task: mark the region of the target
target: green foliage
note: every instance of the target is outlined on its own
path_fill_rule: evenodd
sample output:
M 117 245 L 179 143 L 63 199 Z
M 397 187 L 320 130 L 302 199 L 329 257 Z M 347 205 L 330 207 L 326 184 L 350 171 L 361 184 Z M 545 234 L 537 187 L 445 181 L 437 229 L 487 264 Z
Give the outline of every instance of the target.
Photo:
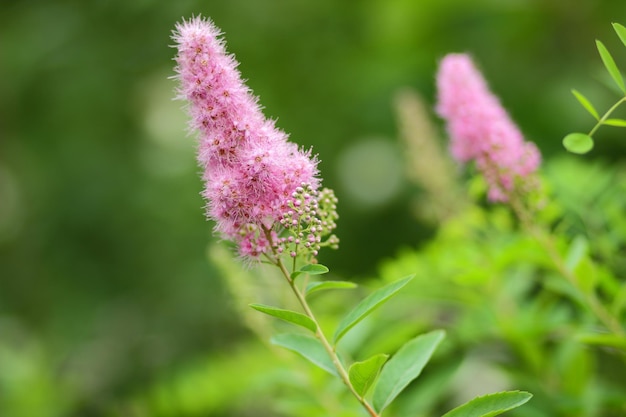
M 427 362 L 428 362 L 434 351 L 444 337 L 444 332 L 439 330 L 423 335 L 421 335 L 403 345 L 400 349 L 385 365 L 382 370 L 378 381 L 375 387 L 373 395 L 373 405 L 377 412 L 382 412 L 407 386 L 411 382 L 419 376 Z
M 412 275 L 411 276 L 401 279 L 375 291 L 363 300 L 341 320 L 334 334 L 334 344 L 338 343 L 341 338 L 353 327 L 376 309 L 390 299 L 412 279 Z
M 291 278 L 294 279 L 302 274 L 315 275 L 320 275 L 328 273 L 329 271 L 328 267 L 320 264 L 306 264 L 298 270 L 291 273 Z
M 532 395 L 526 392 L 512 391 L 510 392 L 503 392 L 491 394 L 473 399 L 467 403 L 462 405 L 447 413 L 442 417 L 493 417 L 523 405 L 531 399 Z
M 286 333 L 288 334 L 280 334 L 273 336 L 271 340 L 272 344 L 279 346 L 297 353 L 322 369 L 334 375 L 337 375 L 337 371 L 329 355 L 322 345 L 317 339 L 305 335 Z
M 207 263 L 205 249 L 211 226 L 204 220 L 192 145 L 185 139 L 183 113 L 171 99 L 171 49 L 165 46 L 174 20 L 199 12 L 197 2 L 119 1 L 86 3 L 75 0 L 23 2 L 9 0 L 0 7 L 1 112 L 0 150 L 0 327 L 10 324 L 22 329 L 18 334 L 2 332 L 0 339 L 0 416 L 238 416 L 361 417 L 363 412 L 347 398 L 336 398 L 342 384 L 332 375 L 310 373 L 306 363 L 252 342 L 242 319 L 253 333 L 268 330 L 276 321 L 247 307 L 251 301 L 283 306 L 278 284 L 238 264 L 227 249 Z M 553 226 L 564 237 L 559 249 L 565 254 L 574 236 L 586 236 L 596 276 L 596 290 L 623 321 L 626 307 L 625 264 L 626 208 L 624 174 L 598 160 L 618 161 L 623 152 L 620 129 L 607 129 L 592 162 L 552 161 L 558 142 L 550 140 L 579 121 L 553 101 L 587 70 L 580 62 L 581 46 L 606 26 L 606 17 L 622 14 L 623 0 L 608 0 L 574 10 L 568 2 L 520 3 L 514 14 L 507 2 L 426 1 L 320 2 L 205 2 L 202 12 L 214 18 L 228 34 L 231 50 L 243 61 L 240 68 L 271 117 L 305 147 L 312 146 L 328 168 L 358 139 L 373 132 L 391 137 L 396 131 L 389 103 L 394 91 L 408 82 L 429 94 L 436 57 L 452 49 L 472 51 L 493 74 L 503 97 L 516 97 L 510 109 L 526 122 L 523 131 L 537 132 L 555 199 L 559 201 Z M 342 339 L 341 347 L 359 359 L 378 351 L 392 352 L 416 332 L 445 326 L 449 339 L 423 373 L 385 412 L 397 416 L 439 416 L 469 394 L 457 386 L 459 375 L 480 351 L 508 377 L 506 384 L 540 392 L 530 404 L 511 412 L 511 416 L 623 416 L 623 365 L 611 352 L 624 346 L 623 338 L 604 333 L 586 310 L 548 287 L 548 259 L 540 247 L 519 235 L 501 210 L 470 210 L 440 227 L 413 222 L 407 201 L 410 191 L 405 184 L 396 198 L 369 212 L 352 200 L 333 169 L 324 171 L 325 184 L 340 184 L 342 248 L 323 260 L 333 267 L 333 279 L 358 278 L 359 284 L 377 285 L 375 268 L 383 259 L 386 283 L 411 272 L 419 274 L 381 316 L 362 321 Z M 337 324 L 348 306 L 358 303 L 357 291 L 310 297 L 322 315 L 321 327 Z M 237 310 L 230 308 L 241 301 L 225 295 L 225 276 L 251 293 Z M 582 352 L 556 355 L 556 345 L 574 334 Z M 602 85 L 579 86 L 602 109 Z M 561 370 L 587 369 L 564 387 Z M 583 367 L 566 367 L 568 356 L 579 359 Z M 585 14 L 571 31 L 572 12 Z M 515 50 L 504 63 L 500 56 L 504 50 Z M 529 363 L 539 363 L 540 373 L 529 370 Z M 613 25 L 623 42 L 623 26 Z M 231 263 L 228 272 L 219 263 Z M 551 363 L 559 355 L 559 368 Z
M 599 127 L 603 125 L 618 127 L 626 127 L 626 120 L 608 117 L 626 100 L 626 87 L 621 73 L 614 59 L 604 44 L 600 41 L 596 39 L 596 46 L 605 68 L 621 92 L 625 96 L 619 99 L 601 118 L 595 108 L 586 97 L 576 90 L 571 90 L 578 102 L 598 121 L 588 134 L 580 133 L 571 133 L 565 136 L 563 140 L 563 145 L 568 151 L 578 154 L 584 154 L 589 152 L 594 146 L 593 136 Z M 613 22 L 613 27 L 616 33 L 626 47 L 626 28 L 619 24 Z
M 593 138 L 587 134 L 581 133 L 569 133 L 563 140 L 563 144 L 566 149 L 570 152 L 580 154 L 584 154 L 588 152 L 592 149 L 594 145 Z
M 583 107 L 597 120 L 601 119 L 600 118 L 598 113 L 589 100 L 581 93 L 574 89 L 571 89 L 572 93 Z
M 356 288 L 357 284 L 347 281 L 317 281 L 308 283 L 305 292 L 307 296 L 318 291 L 324 290 L 335 289 L 349 289 Z
M 613 28 L 624 45 L 625 47 L 626 45 L 626 27 L 618 23 L 612 23 Z
M 613 58 L 607 49 L 601 41 L 596 40 L 596 45 L 600 55 L 603 63 L 613 80 L 622 92 L 626 95 L 626 87 L 623 80 L 622 76 Z
M 536 228 L 552 231 L 537 233 L 535 239 L 501 207 L 473 208 L 443 224 L 431 242 L 417 250 L 407 250 L 383 264 L 380 275 L 390 283 L 395 276 L 419 270 L 409 288 L 397 297 L 395 303 L 421 305 L 420 316 L 426 322 L 446 317 L 449 342 L 445 345 L 459 356 L 481 351 L 488 363 L 500 371 L 503 380 L 489 391 L 504 391 L 513 387 L 534 393 L 533 401 L 509 414 L 524 417 L 610 416 L 623 414 L 625 382 L 621 376 L 626 370 L 624 361 L 626 316 L 623 305 L 626 265 L 619 254 L 626 245 L 626 220 L 623 215 L 626 204 L 626 171 L 599 164 L 564 158 L 546 163 L 544 182 L 550 190 L 550 205 L 532 218 Z M 471 383 L 487 370 L 483 361 L 469 381 L 457 382 L 462 389 L 480 395 L 488 393 L 472 390 Z M 465 359 L 458 373 L 471 362 L 471 356 Z
M 349 369 L 349 378 L 356 392 L 361 396 L 365 395 L 376 379 L 382 367 L 388 359 L 389 355 L 381 353 L 373 356 L 364 361 L 358 362 L 354 362 Z
M 264 313 L 270 315 L 305 328 L 313 332 L 316 332 L 317 326 L 315 322 L 307 316 L 301 313 L 293 311 L 260 304 L 252 304 L 249 306 L 256 310 Z

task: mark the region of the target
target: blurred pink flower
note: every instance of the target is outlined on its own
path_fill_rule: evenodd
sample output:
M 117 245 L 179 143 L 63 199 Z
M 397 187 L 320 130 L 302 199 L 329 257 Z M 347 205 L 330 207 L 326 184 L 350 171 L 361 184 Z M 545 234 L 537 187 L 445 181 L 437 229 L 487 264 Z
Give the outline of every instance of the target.
M 525 142 L 523 136 L 495 95 L 491 93 L 484 78 L 476 68 L 468 54 L 448 54 L 441 62 L 437 76 L 438 100 L 436 112 L 447 121 L 447 129 L 451 139 L 451 153 L 458 162 L 475 161 L 477 168 L 483 173 L 489 186 L 488 197 L 491 201 L 508 201 L 510 193 L 515 189 L 517 183 L 536 171 L 541 161 L 541 156 L 533 142 Z
M 199 132 L 198 160 L 203 172 L 208 217 L 216 221 L 216 232 L 237 243 L 242 256 L 254 258 L 270 249 L 266 234 L 279 222 L 295 189 L 305 183 L 316 189 L 320 185 L 317 176 L 317 160 L 308 152 L 287 141 L 287 135 L 276 127 L 273 121 L 265 118 L 256 98 L 242 80 L 234 56 L 227 54 L 219 29 L 208 19 L 196 17 L 177 24 L 173 36 L 178 51 L 176 71 L 179 82 L 178 97 L 187 101 L 190 117 L 189 130 Z

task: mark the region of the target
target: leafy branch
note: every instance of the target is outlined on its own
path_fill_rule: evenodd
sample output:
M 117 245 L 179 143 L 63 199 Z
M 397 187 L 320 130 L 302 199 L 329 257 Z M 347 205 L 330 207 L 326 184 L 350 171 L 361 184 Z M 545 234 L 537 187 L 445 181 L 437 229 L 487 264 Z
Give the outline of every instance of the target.
M 376 354 L 362 361 L 356 361 L 347 366 L 337 352 L 338 343 L 353 327 L 394 296 L 414 278 L 409 276 L 391 283 L 373 292 L 354 306 L 339 322 L 332 339 L 326 336 L 307 301 L 307 297 L 312 293 L 324 290 L 350 288 L 356 287 L 354 283 L 342 281 L 315 281 L 301 286 L 297 281 L 301 275 L 314 276 L 329 272 L 328 268 L 319 264 L 309 264 L 290 272 L 278 253 L 267 255 L 268 261 L 279 269 L 302 308 L 302 312 L 298 312 L 260 304 L 249 305 L 256 310 L 300 327 L 312 333 L 314 337 L 300 333 L 285 333 L 272 336 L 272 343 L 295 352 L 320 368 L 341 379 L 350 392 L 367 412 L 370 417 L 380 417 L 382 413 L 412 381 L 418 377 L 445 336 L 444 330 L 437 330 L 417 336 L 407 342 L 393 355 L 382 353 Z M 478 417 L 495 416 L 525 403 L 532 397 L 531 393 L 512 391 L 492 394 L 484 397 L 479 397 L 450 411 L 446 416 L 465 416 Z
M 600 117 L 599 113 L 587 98 L 583 94 L 576 90 L 572 90 L 573 95 L 588 113 L 597 121 L 593 128 L 587 133 L 574 132 L 567 135 L 563 140 L 564 147 L 570 152 L 580 154 L 584 154 L 590 151 L 594 145 L 593 135 L 603 125 L 619 127 L 626 127 L 626 120 L 617 118 L 609 118 L 612 113 L 623 103 L 626 101 L 626 85 L 619 69 L 610 53 L 601 41 L 596 40 L 596 46 L 603 63 L 609 74 L 617 86 L 624 95 L 614 104 Z M 614 22 L 612 25 L 615 31 L 622 42 L 626 47 L 626 27 Z

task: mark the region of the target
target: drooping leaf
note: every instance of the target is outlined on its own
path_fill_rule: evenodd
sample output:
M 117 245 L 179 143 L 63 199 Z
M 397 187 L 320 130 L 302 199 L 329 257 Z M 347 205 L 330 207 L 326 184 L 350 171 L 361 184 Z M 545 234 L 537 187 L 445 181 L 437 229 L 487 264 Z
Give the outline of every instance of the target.
M 612 23 L 612 25 L 619 38 L 620 38 L 622 42 L 626 47 L 626 27 L 618 23 Z
M 361 396 L 364 396 L 375 380 L 379 373 L 382 366 L 388 359 L 389 355 L 385 354 L 377 354 L 364 361 L 353 363 L 349 369 L 349 379 L 356 392 Z
M 317 331 L 317 325 L 312 319 L 305 315 L 294 311 L 288 310 L 260 304 L 250 304 L 250 308 L 251 307 L 256 310 L 291 323 L 304 327 L 313 332 Z
M 475 398 L 468 402 L 446 413 L 443 417 L 493 417 L 518 407 L 529 401 L 532 396 L 530 393 L 521 391 L 506 391 L 487 395 Z
M 280 334 L 271 338 L 271 343 L 282 347 L 292 351 L 300 355 L 322 369 L 336 376 L 337 372 L 329 355 L 320 342 L 316 339 L 312 337 L 304 335 L 287 333 L 289 334 Z
M 381 372 L 375 387 L 372 400 L 373 407 L 379 413 L 387 407 L 400 393 L 411 382 L 417 378 L 428 361 L 436 348 L 444 337 L 445 332 L 441 330 L 437 330 L 417 337 L 408 342 L 400 348 L 396 354 L 386 363 Z
M 334 336 L 334 342 L 335 344 L 354 326 L 378 307 L 388 300 L 394 295 L 411 280 L 414 276 L 409 276 L 388 285 L 375 291 L 363 300 L 352 310 L 347 314 L 339 324 Z
M 596 40 L 596 44 L 602 60 L 607 70 L 615 82 L 622 92 L 626 94 L 626 88 L 621 74 L 614 60 L 608 50 L 600 40 Z
M 588 152 L 592 149 L 594 145 L 593 138 L 587 134 L 583 133 L 569 133 L 563 140 L 563 144 L 566 149 L 570 152 L 580 154 L 584 154 Z
M 618 127 L 626 127 L 626 120 L 622 119 L 612 118 L 611 119 L 607 119 L 603 121 L 603 124 L 606 125 Z
M 312 282 L 307 285 L 306 290 L 306 295 L 322 290 L 335 289 L 348 289 L 357 287 L 356 283 L 345 281 L 319 281 L 317 282 Z
M 576 90 L 572 89 L 572 93 L 582 106 L 597 120 L 600 118 L 598 113 L 594 107 L 591 103 L 586 97 Z
M 291 278 L 294 279 L 301 274 L 318 275 L 324 274 L 329 272 L 329 268 L 323 265 L 319 264 L 307 264 L 302 267 L 298 270 L 291 273 Z

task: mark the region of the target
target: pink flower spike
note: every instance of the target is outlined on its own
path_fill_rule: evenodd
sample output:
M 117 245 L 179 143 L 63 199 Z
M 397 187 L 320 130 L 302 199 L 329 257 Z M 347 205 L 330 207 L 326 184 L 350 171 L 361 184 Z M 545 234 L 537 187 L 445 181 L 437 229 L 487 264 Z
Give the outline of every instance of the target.
M 522 134 L 501 105 L 497 97 L 491 93 L 485 80 L 467 54 L 448 54 L 441 62 L 437 76 L 438 99 L 436 107 L 437 113 L 446 120 L 448 133 L 451 139 L 451 153 L 456 160 L 463 163 L 473 161 L 484 176 L 489 186 L 488 197 L 491 201 L 506 202 L 518 183 L 534 173 L 539 167 L 541 160 L 540 153 L 533 143 L 525 142 Z
M 198 133 L 198 162 L 203 171 L 205 186 L 203 194 L 207 201 L 207 216 L 216 222 L 216 232 L 235 242 L 244 258 L 253 259 L 271 250 L 272 244 L 268 240 L 267 233 L 276 238 L 272 227 L 280 223 L 289 198 L 302 183 L 306 183 L 315 191 L 319 185 L 316 159 L 287 140 L 287 134 L 276 128 L 273 121 L 264 117 L 257 99 L 242 81 L 235 58 L 227 53 L 219 29 L 209 20 L 198 16 L 177 24 L 172 37 L 177 47 L 176 66 L 177 78 L 179 82 L 178 97 L 187 101 L 190 118 L 189 129 Z

